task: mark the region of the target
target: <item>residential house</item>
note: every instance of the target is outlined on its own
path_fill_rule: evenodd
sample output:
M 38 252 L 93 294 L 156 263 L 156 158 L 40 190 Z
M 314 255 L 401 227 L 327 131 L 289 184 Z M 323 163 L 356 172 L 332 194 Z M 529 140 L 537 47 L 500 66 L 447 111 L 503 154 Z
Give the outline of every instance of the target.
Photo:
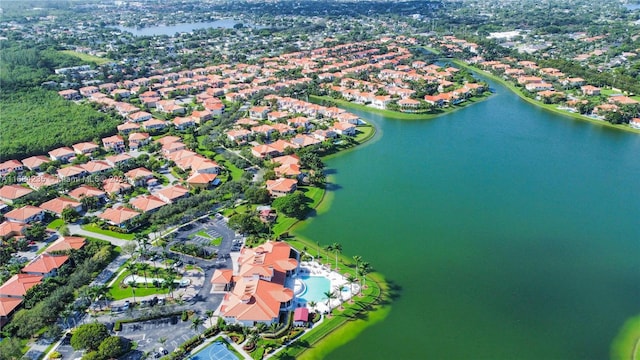
M 130 150 L 136 150 L 145 145 L 149 143 L 151 139 L 149 133 L 141 133 L 137 132 L 129 135 L 128 140 L 129 142 L 129 146 Z
M 81 237 L 66 236 L 57 240 L 48 247 L 46 248 L 46 252 L 50 254 L 58 252 L 65 252 L 73 250 L 78 250 L 82 248 L 86 245 L 86 239 Z
M 154 179 L 153 173 L 149 170 L 143 167 L 138 167 L 140 168 L 133 169 L 125 173 L 124 175 L 127 180 L 131 185 L 136 186 L 147 186 L 150 180 Z
M 32 176 L 27 179 L 27 185 L 34 190 L 38 190 L 44 187 L 53 186 L 58 184 L 62 181 L 59 177 L 44 173 L 42 175 Z
M 0 225 L 0 238 L 5 241 L 11 238 L 16 237 L 20 237 L 25 235 L 25 231 L 28 227 L 28 225 L 24 223 L 15 222 L 7 221 L 3 221 Z
M 107 137 L 102 139 L 103 147 L 107 150 L 112 150 L 116 152 L 121 152 L 125 151 L 125 143 L 123 138 L 119 135 L 112 135 L 114 136 Z
M 151 120 L 143 121 L 142 125 L 147 131 L 151 131 L 151 132 L 155 131 L 159 131 L 165 129 L 167 126 L 167 122 L 159 119 L 152 118 Z
M 65 163 L 75 156 L 75 151 L 72 149 L 68 147 L 61 147 L 59 148 L 58 148 L 48 152 L 48 153 L 50 157 L 53 161 L 59 161 L 63 163 Z
M 249 109 L 249 114 L 250 118 L 258 120 L 263 120 L 267 119 L 267 116 L 270 110 L 271 109 L 267 106 L 254 106 Z
M 320 143 L 321 142 L 317 139 L 313 137 L 308 135 L 301 134 L 289 140 L 291 143 L 298 146 L 299 147 L 303 147 L 312 146 Z
M 335 122 L 331 129 L 340 135 L 355 136 L 356 134 L 356 126 L 352 124 L 348 123 Z
M 13 172 L 22 172 L 23 170 L 23 163 L 17 160 L 11 159 L 13 160 L 8 160 L 4 162 L 0 163 L 0 177 L 3 177 Z
M 124 135 L 126 135 L 136 131 L 139 131 L 140 127 L 140 125 L 134 123 L 128 122 L 117 126 L 117 128 L 118 132 Z
M 163 201 L 167 203 L 172 203 L 180 199 L 185 198 L 189 196 L 189 190 L 179 185 L 175 185 L 163 189 L 153 194 Z
M 297 307 L 299 308 L 295 308 L 293 318 L 293 325 L 297 327 L 306 327 L 309 321 L 309 309 L 306 307 Z
M 584 95 L 592 96 L 596 96 L 600 95 L 601 91 L 601 89 L 597 87 L 590 85 L 583 85 L 585 86 L 581 86 L 581 90 Z
M 81 178 L 87 176 L 88 172 L 81 166 L 71 165 L 57 170 L 58 177 L 62 180 L 73 180 Z
M 139 123 L 150 120 L 152 119 L 152 115 L 150 113 L 143 111 L 139 111 L 130 114 L 127 116 L 130 121 L 135 123 Z
M 45 214 L 43 209 L 29 205 L 24 206 L 10 211 L 4 215 L 5 219 L 12 222 L 25 223 L 39 222 L 43 220 Z
M 190 117 L 176 117 L 172 122 L 176 129 L 181 130 L 185 130 L 192 127 L 195 127 L 196 123 L 196 118 Z
M 106 202 L 107 199 L 105 191 L 99 189 L 92 186 L 86 185 L 83 184 L 68 193 L 69 197 L 70 197 L 79 201 L 85 197 L 93 197 L 97 198 L 101 202 Z
M 113 166 L 116 166 L 125 164 L 132 160 L 133 158 L 132 156 L 126 153 L 122 153 L 122 154 L 113 155 L 105 157 L 105 161 L 109 164 Z
M 234 141 L 238 143 L 242 143 L 246 142 L 248 137 L 251 133 L 251 131 L 244 129 L 237 129 L 235 130 L 231 130 L 226 133 L 228 138 L 232 141 Z
M 103 186 L 104 191 L 111 195 L 115 195 L 124 193 L 129 191 L 134 187 L 128 183 L 114 179 L 110 178 L 103 181 L 102 188 Z
M 132 199 L 129 202 L 133 208 L 141 211 L 142 212 L 153 212 L 157 210 L 161 207 L 166 205 L 166 202 L 157 197 L 153 195 L 141 195 L 137 197 Z
M 52 161 L 51 159 L 41 155 L 37 155 L 39 156 L 34 156 L 26 158 L 22 160 L 22 164 L 26 167 L 31 170 L 37 171 L 41 171 L 44 170 L 46 164 Z
M 0 286 L 0 297 L 16 298 L 20 299 L 24 297 L 28 290 L 42 282 L 43 276 L 24 273 L 21 273 L 14 275 L 8 280 Z
M 41 254 L 34 260 L 23 268 L 22 271 L 23 273 L 31 275 L 41 276 L 45 278 L 49 277 L 56 276 L 59 268 L 67 262 L 70 256 L 65 255 L 61 255 Z
M 123 207 L 117 207 L 113 208 L 108 208 L 102 213 L 97 216 L 106 222 L 111 225 L 120 227 L 121 228 L 129 228 L 131 224 L 140 214 L 136 211 L 129 208 Z
M 195 173 L 189 177 L 186 181 L 190 188 L 208 189 L 212 186 L 217 186 L 221 181 L 217 178 L 217 174 L 201 173 Z
M 640 129 L 640 118 L 632 118 L 629 123 L 629 124 L 632 128 L 639 129 Z
M 77 100 L 81 98 L 79 92 L 76 90 L 70 89 L 66 89 L 68 90 L 63 90 L 58 92 L 58 94 L 64 98 L 66 100 Z
M 278 149 L 276 149 L 271 146 L 267 144 L 262 144 L 264 145 L 258 145 L 251 148 L 251 154 L 259 158 L 272 157 L 281 155 L 281 154 Z
M 78 166 L 82 168 L 89 174 L 94 175 L 102 173 L 110 170 L 114 167 L 105 161 L 101 160 L 93 160 L 83 164 L 82 164 Z
M 79 143 L 72 145 L 72 147 L 76 154 L 82 154 L 87 155 L 92 153 L 95 151 L 99 150 L 99 146 L 97 144 L 90 142 L 81 142 L 83 143 Z
M 81 203 L 72 199 L 63 197 L 58 197 L 40 204 L 39 207 L 44 210 L 56 215 L 61 216 L 64 209 L 69 208 L 74 210 L 79 213 L 84 209 Z
M 291 194 L 297 190 L 297 180 L 293 179 L 283 178 L 279 178 L 275 180 L 266 180 L 266 187 L 272 197 L 279 197 Z
M 5 185 L 0 188 L 0 200 L 8 204 L 13 204 L 13 202 L 33 192 L 33 190 L 20 185 L 14 184 L 12 185 Z

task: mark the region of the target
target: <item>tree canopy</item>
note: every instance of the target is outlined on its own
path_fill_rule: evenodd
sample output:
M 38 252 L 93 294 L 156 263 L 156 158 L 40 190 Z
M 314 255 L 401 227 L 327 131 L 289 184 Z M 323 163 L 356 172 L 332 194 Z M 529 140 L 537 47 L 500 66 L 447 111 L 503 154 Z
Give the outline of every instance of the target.
M 84 349 L 91 350 L 97 350 L 103 341 L 109 337 L 109 333 L 105 325 L 100 323 L 91 323 L 87 324 L 84 324 L 78 327 L 71 338 L 71 346 L 76 350 Z
M 301 191 L 297 191 L 291 194 L 275 199 L 272 204 L 273 207 L 280 212 L 290 217 L 294 217 L 300 219 L 304 217 L 309 209 L 307 204 L 308 198 Z

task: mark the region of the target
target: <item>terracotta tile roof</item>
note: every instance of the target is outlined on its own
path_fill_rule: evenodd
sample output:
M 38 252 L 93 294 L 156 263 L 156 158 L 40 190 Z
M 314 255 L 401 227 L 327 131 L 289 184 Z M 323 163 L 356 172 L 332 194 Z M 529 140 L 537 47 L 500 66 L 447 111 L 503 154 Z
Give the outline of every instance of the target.
M 68 236 L 63 238 L 59 239 L 50 245 L 46 250 L 47 253 L 51 253 L 56 251 L 77 250 L 82 248 L 86 243 L 85 238 Z
M 91 142 L 81 142 L 83 143 L 79 143 L 72 145 L 72 147 L 76 153 L 87 153 L 92 152 L 98 149 L 100 147 L 96 144 Z
M 3 284 L 0 287 L 0 296 L 11 296 L 20 297 L 24 296 L 29 289 L 41 283 L 43 276 L 39 275 L 25 274 L 21 273 L 13 276 Z
M 68 195 L 72 198 L 79 200 L 83 197 L 100 197 L 106 195 L 105 191 L 99 189 L 88 185 L 82 185 L 77 188 L 69 192 Z
M 216 269 L 213 274 L 211 279 L 211 283 L 214 284 L 227 284 L 231 282 L 233 277 L 233 270 L 231 269 Z
M 23 234 L 24 229 L 28 227 L 28 225 L 24 223 L 18 222 L 5 221 L 0 224 L 0 237 L 5 238 L 5 239 L 10 237 L 19 235 Z
M 48 254 L 42 254 L 22 269 L 22 272 L 26 273 L 47 274 L 57 269 L 65 263 L 70 257 L 65 255 L 60 256 L 56 256 Z
M 15 209 L 5 214 L 6 219 L 20 222 L 24 222 L 28 219 L 39 213 L 43 212 L 44 210 L 38 207 L 28 205 L 23 207 Z
M 163 189 L 153 194 L 155 195 L 164 201 L 170 203 L 174 201 L 183 197 L 188 196 L 190 190 L 179 185 L 174 185 L 176 186 L 171 186 Z
M 72 165 L 73 166 L 68 166 L 57 170 L 57 173 L 60 178 L 66 178 L 80 176 L 87 173 L 87 172 L 83 167 Z
M 187 183 L 192 184 L 209 184 L 215 180 L 218 175 L 218 174 L 196 173 L 192 175 L 187 179 Z
M 26 167 L 30 169 L 34 169 L 39 168 L 44 164 L 51 162 L 51 159 L 41 155 L 37 156 L 33 156 L 22 160 L 22 164 Z
M 28 178 L 27 183 L 33 189 L 37 190 L 43 187 L 56 185 L 61 182 L 60 178 L 49 174 L 44 173 L 43 175 L 33 176 Z
M 130 204 L 135 208 L 143 212 L 153 211 L 167 204 L 161 199 L 153 195 L 142 195 L 130 200 Z
M 0 297 L 0 317 L 7 317 L 21 304 L 23 300 L 19 298 Z
M 116 208 L 110 208 L 106 209 L 103 213 L 98 215 L 98 217 L 114 224 L 119 225 L 140 215 L 141 214 L 134 210 L 124 207 L 120 207 Z
M 293 291 L 281 285 L 262 280 L 248 280 L 241 278 L 235 286 L 233 291 L 227 294 L 221 306 L 220 311 L 221 315 L 227 317 L 234 317 L 240 321 L 271 321 L 279 316 L 279 313 L 281 304 L 293 299 Z
M 40 203 L 40 208 L 57 214 L 61 215 L 64 209 L 68 207 L 75 208 L 81 207 L 81 203 L 76 201 L 69 198 L 62 197 L 58 197 L 41 204 Z
M 0 188 L 0 198 L 10 200 L 14 200 L 24 196 L 34 191 L 33 190 L 19 185 L 6 185 Z

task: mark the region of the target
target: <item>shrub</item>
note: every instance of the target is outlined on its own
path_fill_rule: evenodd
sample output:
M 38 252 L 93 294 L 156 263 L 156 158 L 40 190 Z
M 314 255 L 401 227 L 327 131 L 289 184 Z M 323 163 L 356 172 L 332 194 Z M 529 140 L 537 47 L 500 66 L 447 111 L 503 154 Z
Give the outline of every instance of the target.
M 187 321 L 188 319 L 188 313 L 185 311 L 183 311 L 181 315 L 181 320 L 183 321 Z
M 58 359 L 62 357 L 62 354 L 56 351 L 54 351 L 54 353 L 53 351 L 49 357 L 53 359 Z

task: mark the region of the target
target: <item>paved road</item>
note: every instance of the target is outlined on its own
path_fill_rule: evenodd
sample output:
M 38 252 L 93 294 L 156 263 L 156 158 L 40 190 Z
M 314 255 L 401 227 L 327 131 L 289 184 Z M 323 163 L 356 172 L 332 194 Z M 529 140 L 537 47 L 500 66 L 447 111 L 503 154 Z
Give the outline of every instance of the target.
M 87 231 L 81 228 L 80 225 L 74 224 L 69 224 L 68 227 L 70 233 L 76 235 L 85 236 L 103 240 L 108 241 L 112 244 L 116 246 L 120 246 L 121 247 L 128 243 L 131 243 L 131 241 L 117 238 L 105 235 Z

